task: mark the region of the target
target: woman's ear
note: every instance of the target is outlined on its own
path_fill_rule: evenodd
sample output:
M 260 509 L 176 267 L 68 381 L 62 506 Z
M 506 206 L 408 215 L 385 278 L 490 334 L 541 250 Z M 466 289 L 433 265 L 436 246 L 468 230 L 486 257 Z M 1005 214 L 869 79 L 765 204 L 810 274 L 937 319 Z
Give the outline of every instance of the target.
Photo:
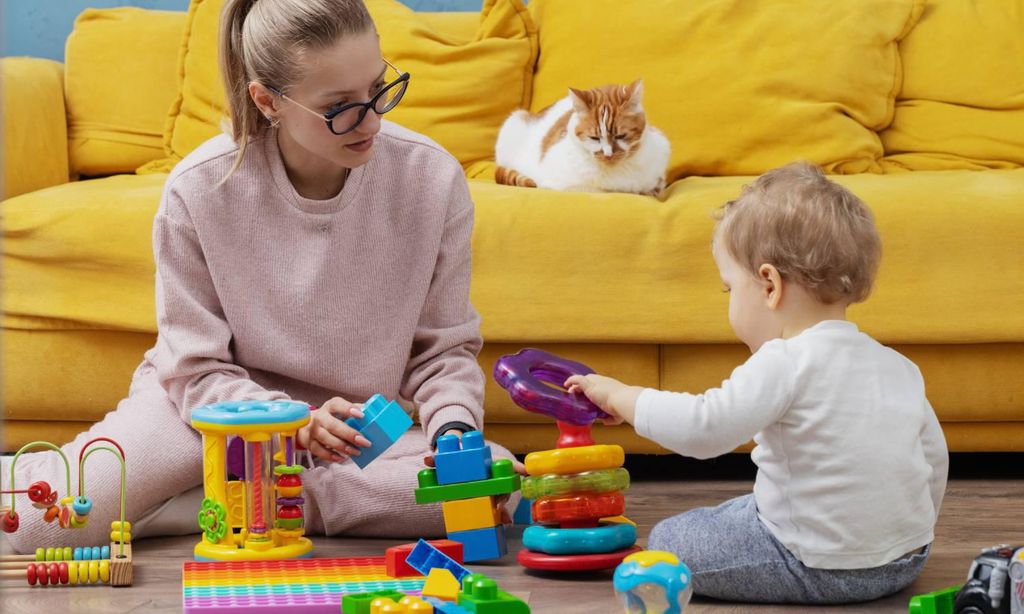
M 765 301 L 765 305 L 771 310 L 777 310 L 781 302 L 783 290 L 781 275 L 775 266 L 770 264 L 762 264 L 758 270 L 758 282 L 760 283 L 762 295 Z
M 260 83 L 254 81 L 249 83 L 248 88 L 249 94 L 252 99 L 262 114 L 268 118 L 276 117 L 277 111 L 277 97 L 267 87 Z

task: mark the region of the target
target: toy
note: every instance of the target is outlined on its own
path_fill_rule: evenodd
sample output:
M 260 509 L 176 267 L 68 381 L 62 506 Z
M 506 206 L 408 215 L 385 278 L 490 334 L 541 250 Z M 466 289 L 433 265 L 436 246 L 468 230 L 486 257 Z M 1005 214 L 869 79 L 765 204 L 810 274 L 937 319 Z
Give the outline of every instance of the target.
M 451 571 L 438 567 L 430 570 L 422 591 L 423 596 L 435 597 L 447 601 L 455 601 L 458 595 L 460 584 Z
M 924 595 L 919 595 L 912 598 L 909 605 L 909 613 L 917 614 L 1024 614 L 1024 547 L 1012 547 L 1005 544 L 984 549 L 973 561 L 967 575 L 967 582 L 961 587 L 952 587 Z
M 110 544 L 86 549 L 66 547 L 58 548 L 38 548 L 35 555 L 16 555 L 3 557 L 1 577 L 25 576 L 29 584 L 42 586 L 108 583 L 112 586 L 131 586 L 133 578 L 130 523 L 126 521 L 126 468 L 124 451 L 118 443 L 110 438 L 102 437 L 90 440 L 80 450 L 78 468 L 78 495 L 74 496 L 71 489 L 70 463 L 61 449 L 50 442 L 36 441 L 25 445 L 15 455 L 11 464 L 10 489 L 0 491 L 0 494 L 11 494 L 10 505 L 1 510 L 3 532 L 12 533 L 18 529 L 20 522 L 16 507 L 16 494 L 26 494 L 36 509 L 44 510 L 43 519 L 49 523 L 55 521 L 60 528 L 81 528 L 86 526 L 93 511 L 93 502 L 86 494 L 85 464 L 89 456 L 98 451 L 106 451 L 114 454 L 120 465 L 120 518 L 111 523 Z M 66 473 L 67 496 L 61 497 L 46 481 L 36 481 L 26 489 L 17 489 L 15 482 L 15 471 L 17 460 L 26 450 L 39 446 L 47 447 L 57 452 L 64 462 Z M 115 447 L 89 447 L 98 442 L 108 442 Z M 24 572 L 14 569 L 24 566 Z
M 396 578 L 401 577 L 425 575 L 405 562 L 418 543 L 411 543 L 387 548 L 385 552 L 386 568 L 387 575 Z M 452 540 L 429 540 L 428 544 L 460 565 L 463 561 L 463 544 Z
M 441 568 L 450 571 L 457 581 L 461 582 L 462 578 L 471 572 L 440 550 L 421 538 L 406 558 L 406 563 L 421 574 L 426 576 L 433 568 Z
M 302 466 L 295 460 L 295 434 L 298 429 L 309 422 L 309 405 L 292 401 L 245 401 L 212 404 L 192 410 L 191 424 L 203 434 L 205 498 L 198 514 L 198 522 L 204 536 L 194 549 L 195 560 L 267 560 L 310 556 L 313 543 L 304 536 L 302 506 Z M 227 474 L 227 438 L 235 434 L 243 440 L 244 460 L 240 480 L 230 480 Z
M 339 614 L 343 596 L 385 590 L 395 591 L 418 596 L 426 580 L 422 577 L 396 579 L 386 576 L 384 556 L 349 558 L 314 558 L 266 561 L 196 562 L 187 560 L 183 565 L 183 614 L 220 614 L 224 612 L 253 614 L 283 612 L 301 612 L 305 614 Z
M 514 492 L 520 486 L 520 478 L 515 473 L 510 459 L 492 460 L 491 451 L 479 431 L 468 431 L 460 438 L 449 434 L 438 439 L 438 449 L 434 457 L 435 468 L 420 470 L 415 495 L 417 503 L 441 501 L 448 538 L 464 544 L 463 558 L 467 562 L 501 557 L 507 552 L 504 530 L 494 496 Z
M 628 472 L 621 467 L 625 458 L 623 449 L 617 445 L 596 445 L 590 432 L 594 419 L 608 416 L 582 396 L 557 389 L 570 375 L 594 373 L 589 367 L 535 349 L 525 349 L 516 354 L 500 357 L 494 369 L 495 380 L 508 391 L 513 400 L 524 409 L 556 417 L 560 434 L 556 449 L 531 453 L 526 456 L 525 465 L 529 477 L 523 479 L 523 497 L 536 498 L 530 511 L 534 524 L 524 530 L 524 549 L 517 554 L 517 561 L 526 568 L 550 571 L 576 571 L 606 569 L 617 565 L 627 556 L 637 551 L 635 526 L 624 518 L 625 499 L 621 492 L 629 486 Z
M 628 613 L 651 613 L 680 614 L 689 602 L 692 595 L 691 573 L 688 567 L 671 553 L 658 551 L 642 551 L 626 557 L 614 572 L 613 583 L 616 595 L 623 603 L 624 611 Z
M 412 425 L 412 420 L 396 401 L 388 402 L 381 394 L 375 394 L 363 404 L 362 409 L 364 417 L 360 418 L 353 417 L 346 420 L 346 424 L 358 431 L 372 443 L 370 448 L 360 448 L 360 454 L 350 458 L 358 467 L 364 468 L 395 443 Z
M 560 421 L 578 425 L 587 425 L 600 418 L 610 417 L 581 394 L 570 394 L 560 388 L 570 375 L 583 375 L 595 373 L 592 369 L 578 362 L 567 360 L 537 349 L 527 348 L 514 355 L 503 356 L 495 365 L 494 376 L 497 383 L 508 392 L 513 402 L 526 410 L 550 416 Z M 558 389 L 547 386 L 544 382 L 554 384 Z
M 471 612 L 478 614 L 529 614 L 530 611 L 526 603 L 513 595 L 499 589 L 495 581 L 482 574 L 471 574 L 462 579 L 462 588 L 457 597 L 457 604 Z

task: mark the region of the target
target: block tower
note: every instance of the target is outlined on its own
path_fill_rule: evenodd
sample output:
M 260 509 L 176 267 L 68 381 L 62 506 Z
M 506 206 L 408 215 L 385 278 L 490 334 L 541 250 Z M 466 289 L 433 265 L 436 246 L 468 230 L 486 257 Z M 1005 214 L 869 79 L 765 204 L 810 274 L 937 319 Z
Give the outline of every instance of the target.
M 490 447 L 485 444 L 483 434 L 478 431 L 470 431 L 459 437 L 452 435 L 441 436 L 437 441 L 437 452 L 434 457 L 436 469 L 424 469 L 418 473 L 419 488 L 414 492 L 418 504 L 441 502 L 448 539 L 462 543 L 464 548 L 463 559 L 467 562 L 498 558 L 507 552 L 504 530 L 494 497 L 514 492 L 520 488 L 520 479 L 512 467 L 512 461 L 506 459 L 492 460 Z
M 531 510 L 534 523 L 523 532 L 524 549 L 516 556 L 519 563 L 527 568 L 551 571 L 574 571 L 615 568 L 626 556 L 638 551 L 635 525 L 624 518 L 625 499 L 622 493 L 629 485 L 629 473 L 623 468 L 624 450 L 618 445 L 596 445 L 591 436 L 591 426 L 594 420 L 606 415 L 582 395 L 571 395 L 560 386 L 571 375 L 593 373 L 587 366 L 534 349 L 526 349 L 514 355 L 502 357 L 495 366 L 494 377 L 516 404 L 528 410 L 556 418 L 560 434 L 556 449 L 532 453 L 526 456 L 525 465 L 529 476 L 522 481 L 523 498 L 534 499 Z

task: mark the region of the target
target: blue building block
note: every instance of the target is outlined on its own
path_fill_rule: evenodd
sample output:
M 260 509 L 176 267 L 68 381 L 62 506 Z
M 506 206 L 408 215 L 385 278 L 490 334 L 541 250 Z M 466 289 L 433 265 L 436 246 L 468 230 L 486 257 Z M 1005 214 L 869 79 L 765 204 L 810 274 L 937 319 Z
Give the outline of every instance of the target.
M 485 444 L 483 434 L 479 431 L 470 431 L 463 434 L 461 439 L 454 435 L 446 435 L 437 439 L 437 451 L 434 456 L 434 460 L 439 484 L 443 485 L 476 481 L 490 478 L 490 467 L 492 463 L 491 448 Z
M 361 419 L 353 417 L 344 421 L 347 425 L 357 430 L 371 442 L 372 446 L 368 448 L 360 448 L 360 455 L 350 457 L 358 467 L 364 468 L 397 441 L 402 434 L 412 426 L 412 420 L 406 412 L 394 401 L 387 402 L 381 394 L 376 394 L 366 401 L 361 408 L 365 416 Z
M 464 547 L 463 560 L 467 562 L 499 558 L 508 552 L 503 524 L 493 527 L 448 533 L 448 539 L 462 543 Z
M 529 525 L 533 524 L 532 513 L 532 500 L 523 497 L 520 501 L 513 515 L 513 525 Z
M 435 597 L 427 597 L 423 599 L 433 605 L 435 614 L 472 614 L 472 612 L 454 603 L 444 601 Z
M 450 571 L 461 586 L 462 578 L 470 574 L 470 571 L 423 539 L 421 538 L 406 558 L 407 564 L 425 576 L 429 575 L 429 571 L 434 568 L 442 568 Z

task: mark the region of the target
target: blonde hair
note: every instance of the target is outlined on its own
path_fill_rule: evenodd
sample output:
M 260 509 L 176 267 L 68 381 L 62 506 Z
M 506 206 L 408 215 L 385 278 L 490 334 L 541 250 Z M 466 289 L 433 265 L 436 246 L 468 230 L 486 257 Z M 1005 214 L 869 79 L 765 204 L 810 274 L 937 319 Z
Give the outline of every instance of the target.
M 226 97 L 230 118 L 230 133 L 239 147 L 235 161 L 225 180 L 238 168 L 242 161 L 249 140 L 264 133 L 269 125 L 248 92 L 249 83 L 255 81 L 282 92 L 303 77 L 302 62 L 304 53 L 331 47 L 343 35 L 363 33 L 375 26 L 362 0 L 226 0 L 222 9 L 220 25 L 220 66 L 226 90 Z
M 848 304 L 864 301 L 870 293 L 881 259 L 881 242 L 871 212 L 864 202 L 847 189 L 829 180 L 820 168 L 807 162 L 797 162 L 766 172 L 744 188 L 741 195 L 718 210 L 714 237 L 740 265 L 756 276 L 761 264 L 774 265 L 783 279 L 792 281 L 807 289 L 821 302 L 830 304 L 842 301 Z

